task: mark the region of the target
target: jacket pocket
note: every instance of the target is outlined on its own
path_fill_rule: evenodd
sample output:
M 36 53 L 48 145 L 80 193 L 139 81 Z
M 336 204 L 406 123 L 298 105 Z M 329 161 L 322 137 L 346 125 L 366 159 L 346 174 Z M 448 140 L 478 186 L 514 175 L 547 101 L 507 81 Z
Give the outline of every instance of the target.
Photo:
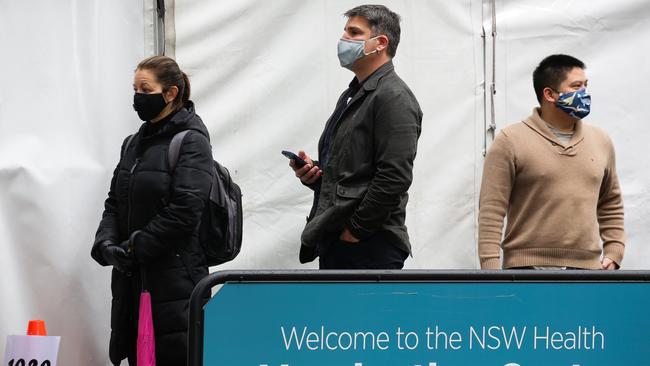
M 365 195 L 367 191 L 367 184 L 347 185 L 341 184 L 337 184 L 336 189 L 335 205 L 346 205 L 350 202 L 361 200 Z

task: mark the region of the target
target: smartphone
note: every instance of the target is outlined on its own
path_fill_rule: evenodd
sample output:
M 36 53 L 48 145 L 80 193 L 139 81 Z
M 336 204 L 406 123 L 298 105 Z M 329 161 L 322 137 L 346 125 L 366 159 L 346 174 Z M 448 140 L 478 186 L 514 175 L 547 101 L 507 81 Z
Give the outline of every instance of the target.
M 283 149 L 282 154 L 283 155 L 289 159 L 294 161 L 294 163 L 297 168 L 301 168 L 308 163 L 302 159 L 297 155 L 292 152 L 284 150 Z

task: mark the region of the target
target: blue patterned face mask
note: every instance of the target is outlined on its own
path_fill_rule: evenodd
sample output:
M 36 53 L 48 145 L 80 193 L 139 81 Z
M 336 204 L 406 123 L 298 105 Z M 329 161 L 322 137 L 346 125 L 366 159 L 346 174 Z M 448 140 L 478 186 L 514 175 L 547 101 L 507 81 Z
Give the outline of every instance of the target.
M 590 113 L 591 97 L 586 88 L 582 88 L 573 92 L 560 93 L 558 100 L 556 101 L 556 105 L 565 112 L 575 118 L 581 119 L 585 117 Z

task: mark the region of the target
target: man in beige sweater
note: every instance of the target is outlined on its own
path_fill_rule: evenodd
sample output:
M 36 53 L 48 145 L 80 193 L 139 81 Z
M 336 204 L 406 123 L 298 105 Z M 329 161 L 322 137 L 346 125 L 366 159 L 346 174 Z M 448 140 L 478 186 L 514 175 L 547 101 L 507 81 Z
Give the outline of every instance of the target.
M 544 59 L 533 73 L 533 84 L 540 106 L 533 109 L 532 115 L 521 122 L 504 127 L 492 143 L 485 159 L 480 197 L 478 250 L 482 269 L 514 268 L 543 269 L 616 269 L 620 267 L 624 251 L 624 217 L 622 196 L 616 172 L 614 147 L 608 135 L 602 129 L 582 123 L 582 119 L 590 112 L 590 97 L 586 90 L 585 65 L 578 59 L 565 55 L 553 55 Z M 504 219 L 507 215 L 505 235 L 502 235 Z

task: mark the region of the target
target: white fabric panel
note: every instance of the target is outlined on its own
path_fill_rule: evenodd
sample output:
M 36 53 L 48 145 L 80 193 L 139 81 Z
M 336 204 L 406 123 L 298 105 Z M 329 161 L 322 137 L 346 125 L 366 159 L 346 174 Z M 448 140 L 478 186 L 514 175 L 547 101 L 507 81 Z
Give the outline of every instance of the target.
M 650 258 L 650 200 L 650 174 L 648 166 L 650 126 L 644 106 L 645 81 L 650 80 L 650 55 L 650 2 L 642 0 L 627 0 L 614 3 L 608 0 L 539 2 L 535 0 L 499 1 L 497 3 L 497 127 L 517 122 L 528 116 L 537 103 L 532 84 L 532 72 L 542 59 L 550 54 L 561 53 L 572 55 L 586 63 L 593 110 L 584 122 L 600 126 L 608 132 L 616 148 L 617 168 L 624 197 L 627 244 L 623 265 L 625 269 L 647 269 Z
M 176 0 L 176 58 L 192 79 L 192 98 L 211 133 L 215 158 L 228 167 L 244 191 L 245 226 L 243 251 L 237 259 L 219 268 L 312 268 L 315 264 L 301 266 L 298 262 L 299 238 L 313 195 L 297 181 L 280 151 L 305 149 L 310 156 L 316 157 L 318 139 L 338 97 L 355 75 L 339 66 L 335 49 L 346 19 L 342 14 L 359 3 L 351 1 L 188 1 Z M 414 258 L 407 261 L 407 268 L 474 268 L 477 262 L 474 242 L 476 167 L 480 152 L 477 148 L 477 116 L 482 116 L 482 94 L 478 72 L 482 70 L 482 55 L 480 49 L 481 3 L 476 1 L 441 1 L 390 1 L 382 2 L 402 16 L 402 38 L 394 61 L 397 72 L 412 88 L 424 112 L 423 128 L 415 168 L 415 177 L 407 213 L 407 221 L 414 246 Z
M 0 353 L 4 353 L 5 336 L 9 334 L 25 334 L 28 319 L 45 318 L 49 334 L 62 336 L 59 364 L 72 366 L 109 365 L 107 356 L 110 306 L 110 270 L 94 263 L 89 255 L 113 168 L 118 160 L 121 139 L 139 125 L 132 109 L 132 76 L 134 67 L 143 56 L 143 16 L 142 3 L 130 0 L 112 1 L 94 0 L 1 1 L 0 8 L 0 44 L 3 50 L 0 60 L 0 131 L 0 245 L 2 249 L 0 285 Z

